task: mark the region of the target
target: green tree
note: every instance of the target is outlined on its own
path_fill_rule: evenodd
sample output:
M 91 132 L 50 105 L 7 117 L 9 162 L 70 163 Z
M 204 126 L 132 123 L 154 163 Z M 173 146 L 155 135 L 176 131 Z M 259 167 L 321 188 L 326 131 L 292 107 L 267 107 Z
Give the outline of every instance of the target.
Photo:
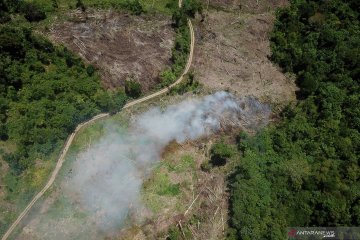
M 144 12 L 144 9 L 142 5 L 139 0 L 126 0 L 124 4 L 124 8 L 129 10 L 132 13 L 136 15 L 139 15 Z
M 37 22 L 45 19 L 46 17 L 46 13 L 37 5 L 33 3 L 31 3 L 23 2 L 20 8 L 20 12 L 22 12 L 27 20 L 30 22 Z
M 359 159 L 360 139 L 359 126 L 360 112 L 356 107 L 359 103 L 359 83 L 358 79 L 359 67 L 357 50 L 360 46 L 359 30 L 359 13 L 349 6 L 355 2 L 344 0 L 314 1 L 293 0 L 289 6 L 278 11 L 271 40 L 272 59 L 286 71 L 295 73 L 300 87 L 299 102 L 294 106 L 287 106 L 281 114 L 282 121 L 253 137 L 242 134 L 238 138 L 241 158 L 235 172 L 229 177 L 231 193 L 231 225 L 233 229 L 229 233 L 229 237 L 243 239 L 284 239 L 287 235 L 282 231 L 288 226 L 357 226 L 359 213 L 357 208 L 360 176 Z
M 86 7 L 82 1 L 83 0 L 77 0 L 76 7 L 77 8 L 81 9 L 83 12 L 86 10 Z
M 141 94 L 141 87 L 140 83 L 136 82 L 132 80 L 126 80 L 125 83 L 125 92 L 129 97 L 136 98 L 140 96 Z
M 181 11 L 182 11 L 188 16 L 194 18 L 197 12 L 201 14 L 203 9 L 202 4 L 199 0 L 184 0 L 183 3 L 183 5 Z
M 232 157 L 234 156 L 235 152 L 232 146 L 228 144 L 221 142 L 220 143 L 216 143 L 212 146 L 210 151 L 211 157 L 211 163 L 215 166 L 221 166 L 225 165 L 228 160 Z
M 17 174 L 33 165 L 35 160 L 46 159 L 48 155 L 66 139 L 69 133 L 75 129 L 76 125 L 103 111 L 118 111 L 125 104 L 126 96 L 122 91 L 116 91 L 109 93 L 101 88 L 98 75 L 94 74 L 95 70 L 90 67 L 86 67 L 84 63 L 65 48 L 53 46 L 49 41 L 42 37 L 34 34 L 30 29 L 14 27 L 9 25 L 0 26 L 0 49 L 0 139 L 11 141 L 16 144 L 17 150 L 7 155 L 6 159 L 12 168 L 13 172 Z M 47 67 L 51 64 L 51 68 Z

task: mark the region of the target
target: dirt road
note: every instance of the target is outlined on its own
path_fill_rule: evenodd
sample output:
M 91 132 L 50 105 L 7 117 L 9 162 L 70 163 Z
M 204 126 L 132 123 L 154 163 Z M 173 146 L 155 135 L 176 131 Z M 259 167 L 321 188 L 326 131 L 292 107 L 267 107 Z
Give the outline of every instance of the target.
M 177 81 L 170 85 L 170 86 L 163 89 L 150 95 L 144 97 L 133 101 L 126 104 L 123 108 L 124 109 L 128 108 L 135 105 L 153 98 L 168 92 L 170 89 L 177 85 L 182 81 L 185 74 L 187 74 L 191 66 L 193 56 L 194 44 L 194 38 L 195 40 L 194 32 L 192 24 L 190 20 L 188 20 L 188 25 L 190 30 L 191 38 L 191 46 L 188 61 L 183 73 L 177 80 Z
M 55 168 L 51 175 L 51 176 L 47 183 L 44 187 L 32 200 L 14 222 L 7 231 L 2 238 L 2 240 L 6 240 L 17 226 L 22 220 L 37 201 L 38 199 L 42 197 L 45 192 L 51 187 L 55 180 L 62 166 L 66 156 L 67 152 L 73 141 L 75 136 L 79 131 L 83 127 L 92 123 L 100 119 L 108 117 L 110 113 L 104 113 L 96 116 L 86 122 L 79 124 L 73 133 L 69 137 L 66 142 L 62 152 L 58 160 Z M 195 39 L 193 27 L 191 22 L 188 18 L 188 26 L 190 31 L 191 39 L 191 44 L 190 51 L 187 64 L 184 70 L 182 75 L 178 78 L 176 82 L 167 87 L 152 94 L 136 100 L 129 102 L 122 108 L 125 109 L 135 105 L 151 99 L 168 92 L 170 89 L 180 83 L 183 79 L 184 75 L 188 73 L 192 62 L 195 43 Z M 179 6 L 180 8 L 183 0 L 179 0 Z

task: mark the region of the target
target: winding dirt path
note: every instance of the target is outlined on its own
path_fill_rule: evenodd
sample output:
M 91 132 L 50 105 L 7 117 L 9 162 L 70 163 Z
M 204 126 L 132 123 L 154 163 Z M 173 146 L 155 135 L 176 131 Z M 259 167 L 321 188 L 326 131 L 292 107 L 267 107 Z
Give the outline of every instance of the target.
M 191 66 L 192 62 L 194 47 L 195 42 L 194 41 L 195 37 L 193 27 L 191 22 L 188 18 L 188 26 L 190 31 L 191 39 L 191 44 L 189 56 L 188 61 L 182 74 L 174 83 L 167 87 L 152 94 L 136 100 L 130 102 L 126 104 L 123 108 L 124 109 L 128 108 L 135 105 L 153 98 L 163 94 L 169 92 L 169 90 L 180 83 L 183 79 L 185 74 L 187 74 Z
M 40 192 L 36 195 L 13 223 L 7 231 L 2 238 L 2 240 L 7 240 L 10 235 L 22 220 L 27 214 L 33 206 L 53 184 L 63 164 L 66 155 L 77 133 L 84 127 L 100 119 L 107 118 L 110 114 L 108 113 L 102 113 L 83 123 L 79 124 L 75 130 L 68 138 L 66 142 L 62 152 L 57 162 L 56 166 L 51 175 L 47 183 Z M 190 51 L 187 63 L 184 70 L 182 74 L 174 83 L 167 87 L 152 94 L 130 102 L 126 104 L 123 108 L 124 109 L 131 107 L 135 105 L 151 99 L 166 93 L 172 88 L 180 83 L 188 72 L 190 68 L 192 63 L 193 55 L 195 44 L 195 37 L 192 23 L 190 19 L 188 19 L 188 26 L 190 31 L 191 39 Z M 179 0 L 179 7 L 181 8 L 182 4 L 182 0 Z

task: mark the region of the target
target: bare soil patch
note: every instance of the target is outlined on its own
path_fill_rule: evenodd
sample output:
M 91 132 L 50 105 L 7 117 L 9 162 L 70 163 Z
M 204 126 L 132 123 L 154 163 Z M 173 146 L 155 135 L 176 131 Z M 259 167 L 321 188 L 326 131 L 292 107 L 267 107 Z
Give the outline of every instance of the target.
M 171 27 L 171 18 L 164 16 L 136 16 L 110 11 L 91 11 L 86 13 L 76 12 L 71 13 L 70 21 L 54 25 L 50 32 L 50 38 L 56 42 L 63 44 L 99 69 L 102 75 L 102 80 L 105 87 L 111 88 L 123 86 L 125 79 L 130 78 L 138 82 L 142 85 L 143 91 L 147 91 L 158 82 L 160 72 L 170 65 L 171 51 L 175 34 Z
M 269 33 L 272 29 L 273 23 L 275 18 L 272 10 L 277 6 L 285 5 L 282 0 L 277 3 L 273 1 L 242 1 L 212 0 L 207 11 L 205 11 L 205 19 L 197 24 L 196 33 L 197 33 L 196 40 L 197 46 L 195 53 L 194 69 L 200 82 L 212 89 L 218 90 L 220 89 L 229 90 L 241 96 L 252 96 L 271 103 L 281 103 L 288 102 L 295 99 L 296 84 L 288 78 L 268 59 L 271 54 L 269 38 Z M 239 4 L 246 7 L 239 7 Z
M 285 6 L 288 4 L 288 0 L 203 0 L 204 3 L 207 8 L 212 7 L 217 9 L 221 9 L 227 11 L 237 10 L 241 10 L 244 13 L 262 13 L 267 12 L 271 10 L 273 10 L 278 7 Z

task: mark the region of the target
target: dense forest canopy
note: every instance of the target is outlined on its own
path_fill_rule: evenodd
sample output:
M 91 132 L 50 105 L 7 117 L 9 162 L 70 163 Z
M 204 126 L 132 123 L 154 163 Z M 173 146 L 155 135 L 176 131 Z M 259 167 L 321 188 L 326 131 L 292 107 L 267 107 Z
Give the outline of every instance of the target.
M 4 141 L 10 141 L 16 144 L 16 151 L 4 155 L 4 159 L 8 162 L 14 172 L 18 173 L 34 164 L 34 160 L 41 159 L 45 160 L 49 154 L 67 138 L 68 134 L 74 130 L 76 125 L 103 111 L 109 111 L 114 112 L 121 109 L 126 99 L 125 95 L 122 91 L 108 92 L 101 87 L 99 77 L 92 66 L 86 66 L 83 62 L 64 47 L 55 46 L 45 38 L 36 33 L 26 24 L 13 23 L 9 17 L 6 22 L 0 25 L 0 139 Z M 0 1 L 2 7 L 1 16 L 10 16 L 25 7 L 20 1 Z M 37 10 L 31 13 L 37 14 Z M 29 21 L 33 21 L 33 15 Z
M 359 16 L 360 2 L 356 0 L 331 0 L 325 1 L 292 0 L 290 6 L 279 10 L 272 35 L 272 59 L 286 71 L 295 73 L 300 90 L 298 94 L 300 100 L 297 105 L 286 107 L 281 115 L 282 119 L 280 123 L 252 137 L 243 134 L 239 136 L 238 147 L 241 158 L 238 168 L 230 177 L 231 187 L 231 229 L 228 239 L 286 239 L 286 227 L 297 226 L 360 226 L 360 170 L 359 166 L 360 146 L 360 93 L 359 89 L 360 57 L 360 33 Z

